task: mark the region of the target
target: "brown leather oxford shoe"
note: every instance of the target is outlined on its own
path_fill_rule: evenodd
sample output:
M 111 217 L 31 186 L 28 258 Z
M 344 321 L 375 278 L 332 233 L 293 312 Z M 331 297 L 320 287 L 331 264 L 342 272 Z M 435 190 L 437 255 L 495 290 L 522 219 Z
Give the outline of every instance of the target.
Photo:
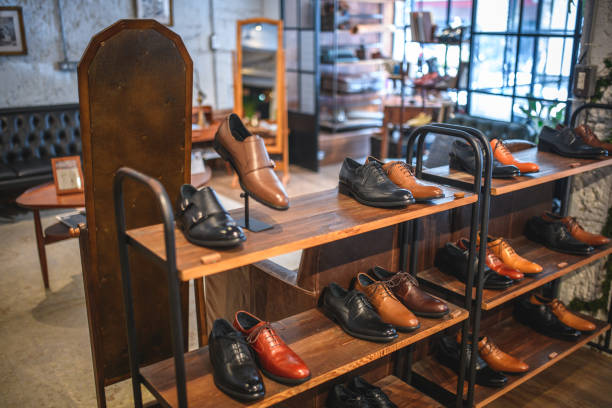
M 432 296 L 428 293 L 419 288 L 418 282 L 413 276 L 406 272 L 401 272 L 393 273 L 378 266 L 376 266 L 367 273 L 377 280 L 384 281 L 398 299 L 411 311 L 418 316 L 433 318 L 440 318 L 448 314 L 449 309 L 446 303 Z
M 420 324 L 416 316 L 401 303 L 387 286 L 385 282 L 375 280 L 364 273 L 359 273 L 354 281 L 354 289 L 363 292 L 374 307 L 384 322 L 394 325 L 397 330 L 404 332 L 410 332 L 419 328 Z
M 586 144 L 593 147 L 602 148 L 606 150 L 612 154 L 612 144 L 599 140 L 590 127 L 586 125 L 580 125 L 574 129 L 575 133 L 579 135 Z
M 561 221 L 567 228 L 573 238 L 591 246 L 601 246 L 609 243 L 611 239 L 599 234 L 593 234 L 586 231 L 579 225 L 575 217 L 562 217 L 549 212 L 547 212 L 541 217 L 547 221 L 554 222 Z
M 530 303 L 537 305 L 544 305 L 548 306 L 554 315 L 564 324 L 569 327 L 582 332 L 591 332 L 596 329 L 596 325 L 593 323 L 576 315 L 569 311 L 561 301 L 557 299 L 548 299 L 542 296 L 533 293 L 530 298 Z
M 236 114 L 232 113 L 225 118 L 216 133 L 213 144 L 216 151 L 220 154 L 222 158 L 230 163 L 238 175 L 241 187 L 252 197 L 263 204 L 277 210 L 285 210 L 289 208 L 289 200 L 283 186 L 274 171 L 274 162 L 269 158 L 264 141 L 261 137 L 250 133 Z
M 496 160 L 505 165 L 514 165 L 520 170 L 521 174 L 537 172 L 539 171 L 539 166 L 535 163 L 523 162 L 516 160 L 510 151 L 500 139 L 493 139 L 490 143 L 493 150 L 493 155 Z
M 529 365 L 522 361 L 502 351 L 491 341 L 486 337 L 481 337 L 478 343 L 478 347 L 480 356 L 487 363 L 489 367 L 495 371 L 507 373 L 523 373 L 529 370 Z M 457 342 L 461 344 L 461 331 L 459 331 L 457 335 Z
M 443 190 L 439 187 L 422 183 L 416 178 L 409 165 L 402 161 L 393 161 L 385 163 L 371 156 L 369 156 L 366 162 L 376 161 L 380 163 L 390 180 L 399 187 L 410 191 L 416 201 L 424 201 L 443 197 L 444 195 Z

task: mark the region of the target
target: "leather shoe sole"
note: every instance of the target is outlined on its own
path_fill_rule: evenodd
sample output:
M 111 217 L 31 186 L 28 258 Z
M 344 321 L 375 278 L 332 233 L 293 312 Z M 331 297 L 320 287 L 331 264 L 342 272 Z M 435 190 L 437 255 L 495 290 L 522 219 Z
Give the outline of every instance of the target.
M 374 207 L 404 207 L 414 203 L 414 200 L 404 201 L 406 200 L 388 202 L 372 201 L 367 200 L 360 197 L 357 193 L 353 192 L 351 188 L 347 185 L 339 181 L 339 193 L 343 194 L 353 198 L 360 203 L 366 205 Z
M 412 308 L 411 310 L 416 316 L 430 318 L 439 318 L 443 317 L 448 314 L 451 310 L 445 310 L 447 311 L 433 313 L 429 312 L 422 312 L 416 311 Z

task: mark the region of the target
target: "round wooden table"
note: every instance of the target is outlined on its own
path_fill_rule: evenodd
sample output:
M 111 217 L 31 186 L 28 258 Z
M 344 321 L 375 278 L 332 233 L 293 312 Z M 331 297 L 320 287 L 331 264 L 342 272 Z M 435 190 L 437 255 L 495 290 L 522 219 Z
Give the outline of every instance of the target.
M 48 227 L 43 232 L 40 216 L 40 210 L 80 208 L 85 206 L 85 200 L 84 193 L 80 193 L 57 195 L 54 183 L 50 182 L 42 185 L 31 188 L 22 193 L 15 201 L 20 206 L 32 210 L 34 218 L 35 229 L 39 259 L 44 286 L 47 290 L 49 286 L 48 270 L 45 246 L 49 244 L 78 236 L 78 232 L 70 229 L 62 223 L 58 222 Z M 191 182 L 195 187 L 200 187 L 207 183 L 211 177 L 211 172 L 209 167 L 205 173 L 195 174 L 191 177 Z

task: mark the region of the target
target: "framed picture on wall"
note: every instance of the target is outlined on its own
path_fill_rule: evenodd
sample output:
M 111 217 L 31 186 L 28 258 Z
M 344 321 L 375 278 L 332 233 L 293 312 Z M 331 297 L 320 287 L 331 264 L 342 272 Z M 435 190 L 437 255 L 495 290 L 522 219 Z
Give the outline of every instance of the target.
M 16 55 L 27 54 L 27 49 L 24 26 L 22 11 L 22 7 L 0 7 L 0 55 Z
M 51 158 L 52 164 L 53 176 L 57 195 L 65 194 L 84 192 L 83 178 L 80 157 L 78 156 L 66 156 L 68 157 Z
M 136 18 L 141 19 L 153 19 L 168 26 L 172 26 L 173 24 L 172 0 L 135 0 Z

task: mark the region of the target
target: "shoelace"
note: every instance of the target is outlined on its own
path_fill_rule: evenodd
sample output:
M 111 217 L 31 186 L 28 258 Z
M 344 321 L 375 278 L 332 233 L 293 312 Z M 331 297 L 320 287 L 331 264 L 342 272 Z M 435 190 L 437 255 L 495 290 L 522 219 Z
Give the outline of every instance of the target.
M 397 300 L 396 298 L 387 286 L 386 282 L 381 281 L 377 281 L 367 286 L 371 287 L 375 287 L 372 293 L 372 297 L 376 296 L 377 293 L 382 292 L 381 297 L 384 298 L 389 297 L 393 299 Z
M 397 161 L 397 166 L 398 164 L 403 175 L 408 176 L 414 176 L 414 172 L 413 174 L 411 167 L 408 164 L 408 163 L 400 161 Z
M 494 154 L 497 149 L 499 149 L 503 155 L 511 155 L 511 153 L 505 145 L 501 139 L 497 139 L 497 143 L 493 151 Z
M 348 308 L 351 304 L 359 300 L 361 300 L 360 305 L 367 309 L 374 311 L 374 307 L 372 305 L 367 299 L 363 293 L 356 291 L 354 291 L 348 295 L 345 299 L 345 304 Z
M 387 176 L 384 170 L 380 164 L 376 162 L 375 162 L 370 166 L 368 166 L 370 174 L 374 175 L 375 178 L 376 176 L 376 181 L 380 183 L 385 181 L 387 178 Z
M 566 308 L 564 304 L 557 299 L 554 299 L 550 304 L 551 309 L 554 311 L 562 312 L 566 311 Z
M 386 281 L 384 282 L 386 283 L 388 287 L 392 288 L 400 285 L 404 280 L 408 280 L 412 285 L 417 286 L 418 286 L 418 283 L 415 277 L 410 274 L 406 272 L 401 271 L 396 273 L 393 277 Z
M 569 231 L 573 231 L 574 229 L 581 228 L 577 221 L 575 217 L 568 217 L 567 224 L 567 229 L 568 227 Z
M 233 352 L 235 357 L 238 362 L 245 362 L 251 358 L 250 353 L 246 352 L 250 350 L 246 340 L 241 334 L 237 333 L 230 333 L 219 337 L 225 338 L 232 341 L 231 347 L 231 351 Z
M 281 341 L 275 331 L 272 327 L 269 322 L 267 322 L 260 326 L 248 335 L 246 339 L 248 343 L 252 344 L 256 342 L 260 335 L 264 335 L 266 340 L 267 340 L 271 347 L 275 347 L 280 345 Z
M 483 350 L 480 350 L 481 354 L 487 355 L 491 354 L 496 355 L 498 355 L 501 351 L 495 344 L 490 342 L 491 341 L 487 341 L 483 348 Z

